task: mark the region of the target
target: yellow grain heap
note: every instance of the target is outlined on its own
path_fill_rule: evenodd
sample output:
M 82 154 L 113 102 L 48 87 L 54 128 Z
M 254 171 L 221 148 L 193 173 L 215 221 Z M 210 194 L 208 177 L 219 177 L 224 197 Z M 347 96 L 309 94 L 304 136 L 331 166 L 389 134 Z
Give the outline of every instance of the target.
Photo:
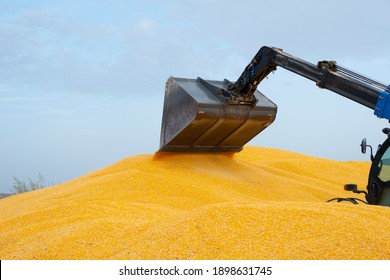
M 329 198 L 352 196 L 341 188 L 344 183 L 353 182 L 365 188 L 369 167 L 369 162 L 340 162 L 316 158 L 274 149 L 254 147 L 246 147 L 243 152 L 235 155 L 175 155 L 169 154 L 141 155 L 127 158 L 111 166 L 57 186 L 10 197 L 0 200 L 0 259 L 390 259 L 390 208 L 346 203 L 325 203 Z

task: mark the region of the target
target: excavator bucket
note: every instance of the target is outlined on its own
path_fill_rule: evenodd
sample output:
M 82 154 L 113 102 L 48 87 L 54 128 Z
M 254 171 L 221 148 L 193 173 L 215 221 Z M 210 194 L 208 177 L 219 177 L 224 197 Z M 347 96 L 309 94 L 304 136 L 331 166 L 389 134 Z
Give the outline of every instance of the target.
M 242 150 L 244 145 L 272 123 L 276 117 L 277 106 L 257 90 L 254 95 L 258 102 L 252 106 L 236 104 L 230 105 L 216 95 L 205 83 L 217 88 L 227 89 L 228 81 L 205 81 L 201 79 L 190 79 L 170 77 L 166 84 L 161 131 L 160 147 L 159 151 L 170 152 L 188 153 L 197 152 L 238 152 Z

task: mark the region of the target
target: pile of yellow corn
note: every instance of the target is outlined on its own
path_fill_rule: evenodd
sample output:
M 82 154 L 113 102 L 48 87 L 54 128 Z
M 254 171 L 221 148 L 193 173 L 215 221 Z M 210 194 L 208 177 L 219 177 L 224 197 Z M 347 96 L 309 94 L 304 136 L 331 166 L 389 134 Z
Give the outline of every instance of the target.
M 390 208 L 386 207 L 345 203 L 325 203 L 330 198 L 352 196 L 341 188 L 344 183 L 357 183 L 361 188 L 365 188 L 369 167 L 369 162 L 341 162 L 315 158 L 281 150 L 255 147 L 245 147 L 244 151 L 235 155 L 211 154 L 198 155 L 182 154 L 167 154 L 141 155 L 127 158 L 111 166 L 57 186 L 13 196 L 0 200 L 0 259 L 390 259 Z

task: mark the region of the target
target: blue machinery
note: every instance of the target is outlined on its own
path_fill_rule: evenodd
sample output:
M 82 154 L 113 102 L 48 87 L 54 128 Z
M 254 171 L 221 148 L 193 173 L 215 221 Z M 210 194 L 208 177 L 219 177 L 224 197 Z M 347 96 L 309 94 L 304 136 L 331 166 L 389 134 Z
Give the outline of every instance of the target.
M 204 80 L 200 78 L 190 79 L 170 77 L 166 84 L 161 131 L 160 146 L 160 152 L 193 153 L 200 152 L 204 153 L 217 152 L 240 152 L 246 143 L 274 122 L 278 106 L 256 89 L 262 80 L 279 66 L 315 82 L 318 87 L 327 89 L 356 102 L 373 110 L 376 116 L 390 120 L 390 87 L 340 66 L 334 61 L 323 61 L 313 64 L 284 52 L 281 49 L 263 46 L 246 67 L 236 82 Z M 357 190 L 357 186 L 353 184 L 347 184 L 345 189 L 357 193 L 365 193 L 368 204 L 377 204 L 390 206 L 390 129 L 384 129 L 384 133 L 388 136 L 374 156 L 371 148 L 371 157 L 372 163 L 366 192 Z M 366 150 L 367 145 L 365 139 L 362 143 L 362 152 Z M 360 201 L 352 199 L 345 199 L 349 201 Z M 335 199 L 339 201 L 346 201 L 343 199 Z

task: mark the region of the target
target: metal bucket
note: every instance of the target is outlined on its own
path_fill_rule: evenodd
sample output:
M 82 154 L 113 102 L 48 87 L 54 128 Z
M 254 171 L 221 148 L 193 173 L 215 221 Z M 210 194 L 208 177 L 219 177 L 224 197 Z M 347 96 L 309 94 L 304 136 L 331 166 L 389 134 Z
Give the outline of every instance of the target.
M 184 153 L 197 152 L 238 152 L 242 150 L 244 145 L 272 123 L 276 116 L 277 106 L 257 90 L 254 95 L 258 101 L 254 106 L 242 105 L 229 105 L 218 97 L 211 91 L 201 83 L 199 79 L 190 79 L 169 77 L 166 86 L 161 130 L 160 147 L 159 151 Z M 212 85 L 226 90 L 227 86 L 227 81 L 206 81 Z

